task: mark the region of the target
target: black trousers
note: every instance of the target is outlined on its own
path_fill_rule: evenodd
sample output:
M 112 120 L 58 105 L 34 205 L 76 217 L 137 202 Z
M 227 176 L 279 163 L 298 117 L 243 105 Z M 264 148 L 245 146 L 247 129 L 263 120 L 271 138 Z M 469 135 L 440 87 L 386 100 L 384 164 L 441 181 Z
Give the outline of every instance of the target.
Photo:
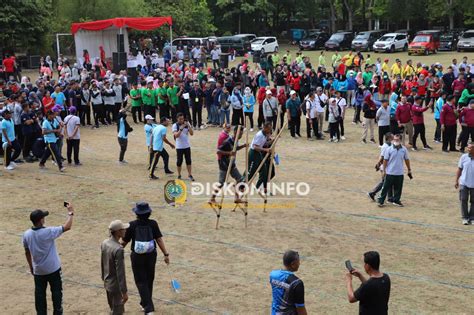
M 434 140 L 441 141 L 441 128 L 440 119 L 438 118 L 434 120 L 436 121 L 436 127 L 434 136 Z
M 361 121 L 361 106 L 355 106 L 355 108 L 353 120 L 354 123 L 360 123 Z
M 220 65 L 219 60 L 220 59 L 217 59 L 213 60 L 215 59 L 212 60 L 213 66 L 214 69 L 218 69 Z
M 23 154 L 23 158 L 25 159 L 29 157 L 29 154 L 35 141 L 36 141 L 36 137 L 37 137 L 35 133 L 30 133 L 32 134 L 26 134 L 24 135 L 23 144 L 23 148 L 22 150 Z
M 118 137 L 118 141 L 120 148 L 119 161 L 123 161 L 124 160 L 124 156 L 127 149 L 128 141 L 128 139 Z
M 292 116 L 289 122 L 290 132 L 290 133 L 292 137 L 295 137 L 295 135 L 300 135 L 300 131 L 301 121 L 300 116 L 296 116 L 294 117 Z
M 384 137 L 386 133 L 390 132 L 390 126 L 378 126 L 378 133 L 379 145 L 381 145 L 382 146 L 384 142 Z
M 62 288 L 61 269 L 58 269 L 57 271 L 47 275 L 34 275 L 35 291 L 35 307 L 37 315 L 47 315 L 47 297 L 46 290 L 49 283 L 51 292 L 53 305 L 53 315 L 59 315 L 63 314 L 62 301 L 63 294 L 62 293 Z
M 232 120 L 231 118 L 232 124 L 233 126 L 240 125 L 244 126 L 244 122 L 243 109 L 234 109 L 233 107 L 232 112 Z
M 131 108 L 133 121 L 136 123 L 141 122 L 143 121 L 142 116 L 142 111 L 140 106 L 135 106 Z M 138 115 L 138 121 L 137 118 L 137 113 Z
M 115 105 L 113 104 L 106 104 L 105 107 L 105 112 L 106 120 L 110 125 L 112 122 L 116 122 L 115 111 Z
M 179 167 L 181 167 L 183 162 L 183 156 L 186 162 L 186 165 L 190 165 L 192 164 L 191 155 L 191 148 L 187 148 L 183 149 L 177 149 L 177 161 L 176 165 Z
M 316 118 L 312 118 L 308 119 L 307 117 L 306 121 L 307 139 L 311 138 L 311 131 L 313 128 L 315 137 L 319 137 L 318 123 L 318 119 Z M 312 127 L 311 125 L 312 122 Z
M 165 172 L 169 171 L 169 155 L 165 148 L 163 148 L 160 155 L 163 159 L 164 167 Z M 149 156 L 149 168 L 150 170 L 153 163 L 153 160 L 155 156 L 155 151 L 151 150 L 150 149 Z M 158 164 L 158 161 L 157 162 Z
M 419 135 L 424 147 L 428 146 L 427 145 L 425 134 L 425 125 L 423 124 L 415 124 L 414 127 L 413 143 L 413 147 L 417 148 L 416 147 L 416 141 Z
M 390 132 L 395 135 L 396 134 L 400 134 L 400 128 L 398 127 L 398 123 L 396 119 L 391 119 L 390 122 Z
M 21 152 L 21 148 L 18 142 L 18 140 L 14 139 L 16 140 L 11 141 L 11 145 L 7 145 L 6 149 L 4 153 L 4 160 L 5 167 L 10 165 L 10 162 L 15 160 L 20 156 Z M 13 154 L 12 152 L 13 150 Z
M 334 139 L 334 137 L 337 137 L 338 140 L 340 140 L 340 135 L 339 124 L 340 126 L 339 122 L 335 122 L 333 123 L 329 123 L 330 135 L 331 139 Z
M 122 103 L 115 103 L 114 108 L 113 117 L 113 121 L 117 121 L 118 119 L 118 114 L 122 107 Z
M 452 151 L 456 150 L 456 143 L 457 125 L 447 126 L 445 124 L 445 128 L 442 134 L 442 142 L 443 140 L 442 146 L 442 150 L 446 151 L 447 149 L 448 151 L 448 144 L 451 152 Z
M 94 117 L 94 122 L 96 127 L 99 127 L 99 122 L 102 122 L 100 123 L 105 124 L 105 109 L 103 104 L 99 104 L 97 105 L 93 105 Z
M 200 103 L 193 103 L 192 108 L 192 123 L 194 128 L 198 128 L 201 127 L 202 123 L 202 104 Z
M 341 136 L 344 136 L 344 120 L 342 119 L 340 119 L 338 123 L 340 127 L 340 132 Z
M 471 141 L 474 141 L 474 127 L 465 127 L 467 128 L 463 134 L 462 132 L 461 143 L 461 150 L 464 150 L 467 145 L 470 136 Z
M 144 108 L 144 116 L 149 115 L 150 115 L 154 118 L 156 118 L 156 110 L 155 106 L 149 105 L 144 105 L 143 110 Z
M 82 105 L 80 106 L 79 107 L 79 115 L 81 123 L 84 126 L 87 122 L 87 125 L 91 125 L 91 113 L 90 106 L 88 105 Z
M 259 105 L 258 108 L 258 112 L 257 125 L 259 129 L 261 129 L 264 122 L 265 122 L 265 118 L 263 114 L 263 105 Z
M 254 127 L 253 112 L 246 112 L 244 113 L 246 118 L 245 119 L 249 118 L 248 119 L 250 124 L 250 128 L 253 129 Z
M 44 165 L 47 160 L 51 154 L 53 159 L 57 164 L 60 170 L 62 167 L 62 161 L 60 153 L 58 147 L 56 143 L 46 143 L 46 148 L 42 157 L 40 161 L 40 165 Z
M 24 138 L 22 130 L 22 125 L 14 125 L 15 132 L 16 138 L 18 141 L 18 142 L 20 145 L 23 144 L 24 140 Z
M 165 103 L 163 104 L 159 104 L 159 111 L 160 119 L 164 117 L 169 118 L 171 118 L 170 114 L 170 110 L 169 106 Z
M 131 254 L 131 262 L 135 283 L 139 292 L 140 296 L 140 304 L 144 309 L 144 313 L 153 312 L 154 310 L 154 306 L 152 298 L 154 277 L 155 277 L 155 268 L 157 256 L 157 253 L 155 252 L 147 254 L 137 254 L 133 252 Z
M 273 131 L 274 130 L 276 129 L 277 117 L 278 116 L 270 116 L 272 117 L 267 117 L 265 118 L 265 122 L 271 122 L 272 124 Z
M 373 189 L 370 193 L 371 194 L 372 194 L 375 196 L 378 192 L 382 190 L 385 179 L 385 176 Z M 392 202 L 393 194 L 393 186 L 391 190 L 390 188 L 387 193 L 389 203 L 390 202 Z
M 171 114 L 171 118 L 173 123 L 176 123 L 177 119 L 177 105 L 171 105 L 170 108 Z
M 66 139 L 67 145 L 67 159 L 68 163 L 72 163 L 72 154 L 74 151 L 74 160 L 75 164 L 80 164 L 79 155 L 80 139 L 68 139 L 67 141 Z

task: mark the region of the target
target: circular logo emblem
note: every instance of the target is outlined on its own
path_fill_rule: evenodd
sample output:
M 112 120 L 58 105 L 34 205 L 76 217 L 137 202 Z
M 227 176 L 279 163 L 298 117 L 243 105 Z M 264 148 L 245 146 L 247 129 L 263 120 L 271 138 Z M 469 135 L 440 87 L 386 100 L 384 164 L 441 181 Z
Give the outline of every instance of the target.
M 181 180 L 170 180 L 165 184 L 164 189 L 164 193 L 165 201 L 169 204 L 174 206 L 177 205 L 181 205 L 185 203 L 186 199 L 186 184 Z

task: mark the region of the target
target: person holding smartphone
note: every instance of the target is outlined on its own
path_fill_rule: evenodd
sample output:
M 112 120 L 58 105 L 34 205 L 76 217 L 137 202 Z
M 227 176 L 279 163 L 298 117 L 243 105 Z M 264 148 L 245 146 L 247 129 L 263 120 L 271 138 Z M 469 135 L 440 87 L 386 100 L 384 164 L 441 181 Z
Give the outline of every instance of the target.
M 364 270 L 369 275 L 368 279 L 360 272 L 352 267 L 349 260 L 346 263 L 346 267 L 348 271 L 345 278 L 346 282 L 348 301 L 351 303 L 359 302 L 359 314 L 364 315 L 371 314 L 384 315 L 388 314 L 388 304 L 390 296 L 391 282 L 390 277 L 386 274 L 379 271 L 380 261 L 380 256 L 378 252 L 374 251 L 370 251 L 365 253 L 364 254 Z M 354 291 L 352 283 L 353 276 L 356 276 L 361 282 L 360 287 Z
M 49 215 L 48 211 L 38 209 L 31 212 L 30 217 L 33 226 L 23 234 L 23 245 L 25 249 L 25 254 L 29 267 L 31 273 L 34 277 L 35 289 L 35 308 L 37 314 L 47 314 L 47 299 L 46 290 L 49 283 L 53 304 L 53 310 L 54 314 L 63 314 L 62 302 L 63 298 L 61 262 L 56 248 L 55 239 L 71 229 L 73 221 L 74 211 L 72 204 L 68 202 L 64 202 L 64 206 L 66 207 L 68 214 L 66 221 L 62 226 L 50 227 L 45 227 L 45 217 Z
M 187 121 L 185 121 L 184 113 L 178 113 L 176 117 L 177 121 L 172 127 L 173 135 L 176 143 L 177 159 L 177 164 L 178 179 L 181 179 L 181 170 L 184 156 L 188 173 L 188 177 L 191 181 L 195 181 L 192 175 L 192 170 L 191 149 L 189 140 L 189 136 L 193 136 L 194 133 L 192 125 Z

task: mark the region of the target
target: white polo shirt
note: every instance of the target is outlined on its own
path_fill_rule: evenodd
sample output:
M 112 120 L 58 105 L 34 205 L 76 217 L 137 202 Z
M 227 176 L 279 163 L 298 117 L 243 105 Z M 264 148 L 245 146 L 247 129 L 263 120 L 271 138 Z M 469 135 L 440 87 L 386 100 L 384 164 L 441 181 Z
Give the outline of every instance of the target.
M 267 137 L 266 136 L 261 129 L 254 137 L 251 144 L 251 149 L 255 149 L 255 145 L 259 146 L 260 148 L 264 148 L 263 147 L 267 141 Z
M 474 159 L 470 157 L 468 153 L 461 155 L 458 165 L 458 166 L 462 171 L 461 176 L 459 180 L 459 184 L 463 186 L 465 186 L 469 188 L 474 188 Z

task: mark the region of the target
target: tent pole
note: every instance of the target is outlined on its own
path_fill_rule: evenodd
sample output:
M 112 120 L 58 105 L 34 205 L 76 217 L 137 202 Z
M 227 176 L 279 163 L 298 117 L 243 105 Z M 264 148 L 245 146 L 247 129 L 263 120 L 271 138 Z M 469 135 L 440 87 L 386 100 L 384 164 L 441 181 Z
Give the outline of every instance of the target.
M 171 55 L 173 54 L 172 47 L 173 36 L 172 33 L 172 25 L 170 25 L 170 42 L 171 52 L 170 50 Z
M 57 32 L 56 37 L 57 53 L 57 58 L 59 58 L 60 54 L 59 38 L 59 34 Z

